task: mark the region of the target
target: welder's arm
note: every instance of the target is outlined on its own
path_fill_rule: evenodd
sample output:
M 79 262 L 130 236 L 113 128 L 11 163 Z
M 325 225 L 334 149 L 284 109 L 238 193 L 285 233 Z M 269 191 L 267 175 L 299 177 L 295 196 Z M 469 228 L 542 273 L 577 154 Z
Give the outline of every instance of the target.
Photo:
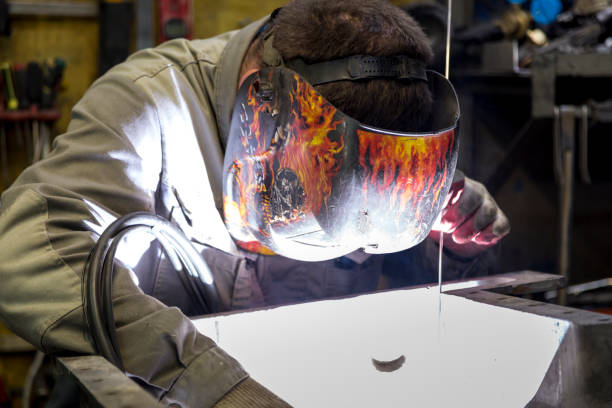
M 465 176 L 462 172 L 457 170 L 440 220 L 432 229 L 429 237 L 438 242 L 441 230 L 444 234 L 444 241 L 443 245 L 445 249 L 461 257 L 470 258 L 476 256 L 494 245 L 510 231 L 510 225 L 508 220 L 493 198 L 482 184 Z
M 1 197 L 0 218 L 0 317 L 8 327 L 46 353 L 66 353 L 89 354 L 95 353 L 84 318 L 81 292 L 83 267 L 97 236 L 96 230 L 107 222 L 102 214 L 106 211 L 116 216 L 136 211 L 155 211 L 155 196 L 162 164 L 159 122 L 154 107 L 146 103 L 147 98 L 126 75 L 120 75 L 120 67 L 96 83 L 76 106 L 67 133 L 57 138 L 51 156 L 27 169 Z M 237 386 L 249 378 L 240 365 L 208 338 L 200 334 L 191 322 L 176 308 L 171 308 L 144 294 L 132 282 L 125 268 L 117 268 L 114 292 L 114 310 L 119 344 L 126 372 L 166 404 L 174 403 L 180 406 L 212 406 L 228 393 L 245 388 Z

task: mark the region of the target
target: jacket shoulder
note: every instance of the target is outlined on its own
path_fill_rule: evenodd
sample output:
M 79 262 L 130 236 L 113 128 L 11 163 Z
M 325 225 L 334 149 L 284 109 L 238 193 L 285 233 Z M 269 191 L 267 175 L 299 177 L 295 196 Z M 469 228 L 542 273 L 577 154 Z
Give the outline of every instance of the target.
M 223 51 L 227 43 L 236 32 L 232 31 L 211 38 L 194 40 L 178 39 L 168 41 L 156 47 L 141 50 L 133 54 L 123 63 L 111 69 L 110 73 L 118 73 L 125 76 L 133 81 L 146 77 L 152 78 L 164 70 L 170 67 L 183 71 L 191 64 L 203 64 L 216 66 Z

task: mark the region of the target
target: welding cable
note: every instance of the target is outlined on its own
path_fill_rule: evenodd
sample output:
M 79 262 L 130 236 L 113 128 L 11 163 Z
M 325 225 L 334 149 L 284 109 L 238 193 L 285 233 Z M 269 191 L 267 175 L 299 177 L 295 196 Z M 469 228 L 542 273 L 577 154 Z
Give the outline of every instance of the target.
M 103 308 L 108 333 L 111 334 L 111 340 L 116 344 L 113 307 L 113 291 L 114 261 L 116 252 L 123 237 L 138 229 L 148 232 L 157 238 L 167 258 L 171 261 L 181 283 L 189 296 L 199 307 L 204 313 L 210 313 L 217 311 L 217 307 L 210 304 L 209 298 L 218 298 L 215 293 L 210 294 L 202 290 L 202 285 L 197 285 L 192 271 L 203 269 L 208 270 L 206 264 L 198 266 L 195 265 L 192 259 L 200 254 L 196 252 L 195 254 L 183 251 L 182 246 L 187 245 L 191 246 L 190 242 L 177 242 L 175 237 L 167 237 L 167 230 L 160 230 L 158 226 L 136 225 L 123 230 L 114 237 L 103 262 L 102 277 Z M 178 238 L 186 239 L 180 234 Z
M 177 271 L 181 282 L 187 291 L 207 314 L 218 311 L 219 299 L 210 271 L 199 253 L 179 229 L 163 218 L 147 213 L 132 213 L 118 219 L 105 230 L 90 253 L 85 266 L 83 281 L 83 296 L 86 321 L 98 352 L 119 368 L 123 370 L 116 334 L 112 302 L 112 282 L 114 271 L 114 259 L 119 244 L 126 235 L 136 230 L 147 231 L 153 234 L 161 244 L 163 250 Z M 196 277 L 204 284 L 196 284 Z

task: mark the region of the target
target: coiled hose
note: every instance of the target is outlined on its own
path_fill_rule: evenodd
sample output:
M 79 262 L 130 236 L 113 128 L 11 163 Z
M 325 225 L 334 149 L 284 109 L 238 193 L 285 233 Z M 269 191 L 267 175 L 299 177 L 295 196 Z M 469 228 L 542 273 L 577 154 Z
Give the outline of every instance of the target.
M 116 334 L 112 298 L 115 255 L 120 242 L 126 235 L 137 230 L 150 232 L 159 242 L 165 254 L 178 272 L 178 276 L 186 291 L 205 313 L 213 313 L 219 311 L 219 297 L 210 271 L 206 263 L 189 239 L 175 226 L 165 219 L 145 212 L 136 212 L 124 216 L 116 220 L 104 231 L 91 251 L 85 266 L 83 279 L 82 294 L 87 324 L 98 353 L 124 371 Z

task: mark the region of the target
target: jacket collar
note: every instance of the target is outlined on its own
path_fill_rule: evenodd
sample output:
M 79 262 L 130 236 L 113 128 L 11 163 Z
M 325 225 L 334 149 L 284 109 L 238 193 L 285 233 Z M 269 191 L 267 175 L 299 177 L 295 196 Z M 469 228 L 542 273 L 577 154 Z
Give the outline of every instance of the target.
M 215 74 L 215 96 L 216 116 L 221 143 L 224 149 L 227 143 L 232 112 L 236 96 L 240 70 L 243 59 L 252 41 L 262 26 L 269 20 L 269 15 L 263 18 L 250 24 L 236 33 L 229 41 L 222 52 Z

